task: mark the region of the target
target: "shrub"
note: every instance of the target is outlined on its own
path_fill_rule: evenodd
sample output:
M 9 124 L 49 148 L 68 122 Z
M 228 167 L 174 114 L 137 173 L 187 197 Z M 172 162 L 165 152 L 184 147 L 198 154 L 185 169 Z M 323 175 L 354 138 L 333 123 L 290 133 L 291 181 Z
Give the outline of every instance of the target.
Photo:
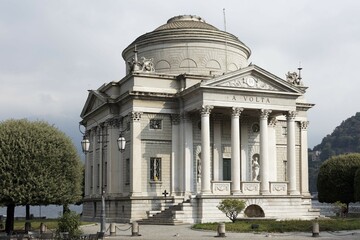
M 225 213 L 226 217 L 227 217 L 233 222 L 235 222 L 239 213 L 245 208 L 245 201 L 236 199 L 223 199 L 217 207 L 218 209 L 224 213 Z
M 65 212 L 58 220 L 58 226 L 57 233 L 60 237 L 61 233 L 68 233 L 68 239 L 79 239 L 82 232 L 79 228 L 80 226 L 80 215 L 73 211 L 68 211 L 70 212 Z

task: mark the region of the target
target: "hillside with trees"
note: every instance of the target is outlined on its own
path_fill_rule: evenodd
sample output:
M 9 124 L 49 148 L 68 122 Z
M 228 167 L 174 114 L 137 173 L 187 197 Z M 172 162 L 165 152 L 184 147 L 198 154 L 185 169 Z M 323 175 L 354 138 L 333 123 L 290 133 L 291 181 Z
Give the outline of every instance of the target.
M 323 162 L 333 156 L 348 153 L 360 153 L 360 111 L 353 116 L 349 118 L 344 121 L 338 126 L 335 129 L 332 133 L 323 138 L 322 142 L 318 145 L 313 148 L 313 150 L 309 149 L 309 171 L 310 191 L 315 192 L 318 190 L 316 188 L 317 178 L 320 166 Z

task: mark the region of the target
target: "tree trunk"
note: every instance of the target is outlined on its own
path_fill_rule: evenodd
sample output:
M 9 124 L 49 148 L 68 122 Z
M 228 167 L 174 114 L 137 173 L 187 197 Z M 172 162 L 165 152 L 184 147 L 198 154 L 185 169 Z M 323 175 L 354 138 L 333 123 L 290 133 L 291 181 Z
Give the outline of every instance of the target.
M 26 218 L 25 227 L 25 231 L 27 232 L 31 230 L 30 214 L 30 206 L 28 203 L 26 206 Z
M 5 230 L 8 235 L 12 234 L 12 233 L 14 229 L 14 217 L 15 205 L 13 204 L 9 204 L 11 205 L 7 205 L 7 212 L 6 223 Z
M 70 211 L 70 209 L 68 204 L 64 204 L 63 207 L 63 214 L 71 212 Z

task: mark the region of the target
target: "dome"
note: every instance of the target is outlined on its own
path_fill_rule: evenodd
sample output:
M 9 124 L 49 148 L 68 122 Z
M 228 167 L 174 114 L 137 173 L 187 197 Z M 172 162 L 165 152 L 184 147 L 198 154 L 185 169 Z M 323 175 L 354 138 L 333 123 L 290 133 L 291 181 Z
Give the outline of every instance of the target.
M 134 51 L 136 47 L 138 57 L 152 60 L 155 72 L 163 74 L 172 74 L 177 75 L 186 73 L 188 74 L 209 75 L 220 75 L 230 71 L 234 71 L 247 66 L 251 50 L 235 36 L 227 32 L 222 31 L 211 25 L 205 22 L 203 18 L 192 15 L 181 15 L 170 18 L 165 24 L 158 27 L 151 32 L 143 34 L 133 42 L 123 51 L 122 55 L 126 63 L 131 62 L 134 57 Z M 127 66 L 127 73 L 129 70 L 129 66 Z
M 218 30 L 218 29 L 211 25 L 206 23 L 202 18 L 197 16 L 191 15 L 181 15 L 172 18 L 167 21 L 167 23 L 155 29 L 154 31 L 157 31 L 167 29 L 181 29 L 185 28 L 190 29 L 188 28 L 199 29 Z

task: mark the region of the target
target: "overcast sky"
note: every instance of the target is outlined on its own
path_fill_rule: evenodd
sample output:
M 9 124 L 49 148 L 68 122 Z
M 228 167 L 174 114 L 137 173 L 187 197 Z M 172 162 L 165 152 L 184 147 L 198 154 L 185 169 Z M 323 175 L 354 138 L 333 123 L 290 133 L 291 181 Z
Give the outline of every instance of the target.
M 235 35 L 252 50 L 251 62 L 282 78 L 289 71 L 295 71 L 301 61 L 303 82 L 308 88 L 306 96 L 308 102 L 315 103 L 315 107 L 309 111 L 309 147 L 319 144 L 324 136 L 331 133 L 342 121 L 359 111 L 360 95 L 360 79 L 357 72 L 360 58 L 360 1 L 356 0 L 329 1 L 297 0 L 201 0 L 162 1 L 126 0 L 56 0 L 0 0 L 0 121 L 12 118 L 23 118 L 43 120 L 55 125 L 70 136 L 78 146 L 81 139 L 81 134 L 78 129 L 79 116 L 87 97 L 87 89 L 96 89 L 104 83 L 119 80 L 125 76 L 125 63 L 120 53 L 137 37 L 158 27 L 174 16 L 188 14 L 201 16 L 207 22 L 222 30 L 224 29 L 223 8 L 226 9 L 226 30 Z

